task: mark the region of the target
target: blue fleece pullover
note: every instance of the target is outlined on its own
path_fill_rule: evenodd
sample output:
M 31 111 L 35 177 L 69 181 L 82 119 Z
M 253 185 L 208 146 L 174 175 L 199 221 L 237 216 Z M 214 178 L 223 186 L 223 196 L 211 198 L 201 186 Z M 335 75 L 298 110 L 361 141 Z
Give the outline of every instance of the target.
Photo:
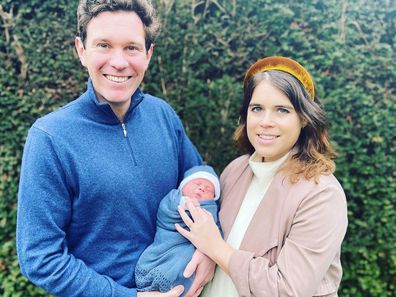
M 22 273 L 34 283 L 51 293 L 60 296 L 130 297 L 136 295 L 134 272 L 136 263 L 141 253 L 153 240 L 156 228 L 156 214 L 161 198 L 178 185 L 185 171 L 191 167 L 202 163 L 201 157 L 186 135 L 181 123 L 173 109 L 162 100 L 143 93 L 139 89 L 133 94 L 131 105 L 124 118 L 124 122 L 120 123 L 108 104 L 98 102 L 91 81 L 87 90 L 81 97 L 62 108 L 36 121 L 29 132 L 24 150 L 19 189 L 17 221 L 17 251 Z

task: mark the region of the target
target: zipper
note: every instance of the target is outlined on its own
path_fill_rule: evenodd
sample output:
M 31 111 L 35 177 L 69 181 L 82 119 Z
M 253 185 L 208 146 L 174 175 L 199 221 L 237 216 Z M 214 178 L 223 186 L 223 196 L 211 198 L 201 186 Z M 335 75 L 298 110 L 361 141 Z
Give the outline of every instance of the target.
M 134 152 L 129 140 L 127 136 L 128 135 L 125 123 L 121 121 L 120 122 L 122 128 L 123 134 L 129 149 L 131 156 L 133 160 L 134 165 L 137 166 L 137 164 Z
M 124 122 L 121 122 L 122 130 L 123 128 L 123 132 L 125 139 L 127 136 L 127 132 L 126 127 Z

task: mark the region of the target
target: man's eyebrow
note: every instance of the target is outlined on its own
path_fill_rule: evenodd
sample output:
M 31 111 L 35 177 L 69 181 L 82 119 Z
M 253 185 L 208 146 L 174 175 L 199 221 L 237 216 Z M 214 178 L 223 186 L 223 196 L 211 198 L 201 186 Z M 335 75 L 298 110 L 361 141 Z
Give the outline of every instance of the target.
M 99 37 L 92 39 L 93 43 L 99 42 L 112 43 L 111 41 L 104 37 L 103 38 L 99 36 Z M 144 44 L 144 43 L 133 41 L 129 41 L 131 42 L 127 42 L 126 45 L 128 45 L 143 46 Z
M 105 38 L 97 37 L 98 38 L 94 38 L 92 41 L 93 43 L 100 42 L 98 41 L 103 42 L 110 43 L 110 42 L 109 40 Z

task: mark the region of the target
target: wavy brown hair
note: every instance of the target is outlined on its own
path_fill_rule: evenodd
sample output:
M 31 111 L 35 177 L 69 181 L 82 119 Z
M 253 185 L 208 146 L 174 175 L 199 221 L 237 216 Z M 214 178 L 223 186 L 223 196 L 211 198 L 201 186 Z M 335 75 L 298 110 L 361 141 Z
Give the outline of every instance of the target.
M 318 182 L 320 175 L 333 173 L 335 169 L 335 152 L 329 140 L 328 131 L 329 125 L 324 111 L 317 97 L 312 100 L 303 86 L 296 78 L 288 73 L 277 70 L 269 70 L 264 72 L 260 72 L 250 77 L 245 83 L 243 100 L 241 104 L 239 125 L 234 134 L 234 138 L 240 147 L 245 153 L 252 154 L 255 150 L 248 138 L 246 125 L 248 109 L 255 87 L 263 81 L 267 81 L 286 95 L 289 99 L 304 125 L 297 141 L 293 149 L 293 154 L 280 170 L 286 173 L 292 183 L 296 182 L 302 177 L 308 180 L 312 179 Z

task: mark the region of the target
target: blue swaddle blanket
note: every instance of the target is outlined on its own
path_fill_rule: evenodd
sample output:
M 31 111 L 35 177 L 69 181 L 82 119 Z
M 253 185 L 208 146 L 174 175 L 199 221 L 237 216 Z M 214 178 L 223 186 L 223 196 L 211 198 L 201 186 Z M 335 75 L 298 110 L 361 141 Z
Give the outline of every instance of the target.
M 195 275 L 188 278 L 183 277 L 183 272 L 186 266 L 191 259 L 195 249 L 192 243 L 182 236 L 176 229 L 174 224 L 178 222 L 184 229 L 186 227 L 179 214 L 177 208 L 179 204 L 183 205 L 184 201 L 180 190 L 173 189 L 162 200 L 159 207 L 157 215 L 157 228 L 154 241 L 151 245 L 147 247 L 138 260 L 135 271 L 135 278 L 138 291 L 158 291 L 165 292 L 180 284 L 184 286 L 184 292 L 182 296 L 187 292 L 191 285 Z M 211 212 L 216 223 L 219 225 L 217 212 L 218 210 L 217 202 L 213 200 L 205 200 L 200 203 L 202 207 Z

